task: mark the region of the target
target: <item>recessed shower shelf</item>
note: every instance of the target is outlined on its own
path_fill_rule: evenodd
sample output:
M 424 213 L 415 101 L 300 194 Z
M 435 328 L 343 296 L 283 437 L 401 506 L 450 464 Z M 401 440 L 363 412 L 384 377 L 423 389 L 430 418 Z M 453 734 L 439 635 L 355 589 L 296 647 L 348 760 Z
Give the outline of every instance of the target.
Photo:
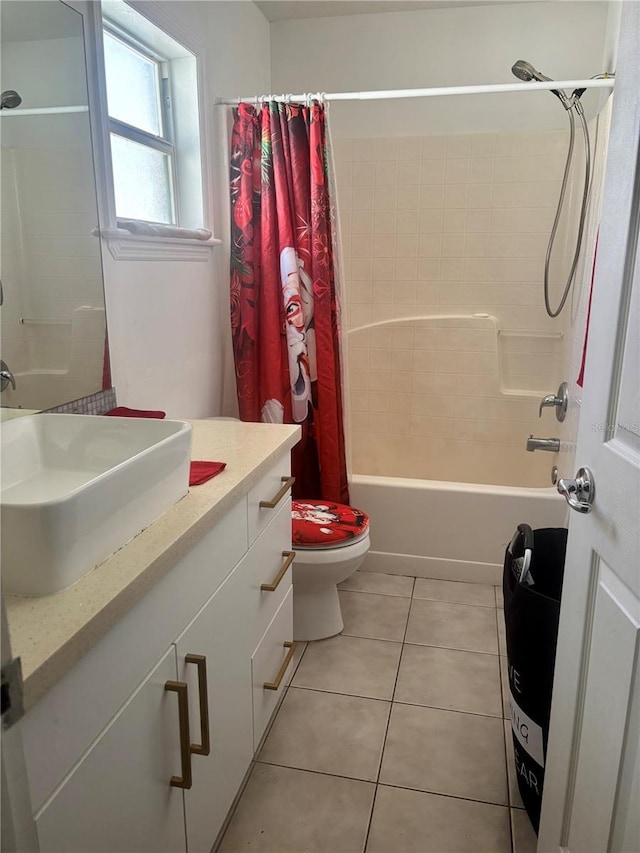
M 562 340 L 564 337 L 564 333 L 560 331 L 548 332 L 544 332 L 532 330 L 506 330 L 498 329 L 498 337 L 527 337 Z
M 36 318 L 29 318 L 21 317 L 19 321 L 21 325 L 70 325 L 72 320 L 64 319 Z

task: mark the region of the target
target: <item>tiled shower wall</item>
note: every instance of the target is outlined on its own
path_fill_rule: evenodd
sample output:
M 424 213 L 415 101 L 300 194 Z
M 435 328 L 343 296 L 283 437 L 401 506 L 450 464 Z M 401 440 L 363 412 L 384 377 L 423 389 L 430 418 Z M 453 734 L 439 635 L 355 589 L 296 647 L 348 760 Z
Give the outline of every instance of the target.
M 548 237 L 555 213 L 566 152 L 565 130 L 520 134 L 478 134 L 338 140 L 334 145 L 339 205 L 345 261 L 351 423 L 352 467 L 354 472 L 521 485 L 547 485 L 551 457 L 522 453 L 527 435 L 538 429 L 538 398 L 557 389 L 563 333 L 567 330 L 566 314 L 554 321 L 546 316 L 542 300 L 542 275 Z M 422 325 L 431 332 L 426 344 L 425 332 L 397 320 L 416 317 L 469 316 L 480 313 L 496 317 L 496 339 L 491 349 L 460 327 L 454 345 L 451 331 L 436 319 Z M 566 268 L 565 231 L 559 233 L 552 269 L 552 292 L 559 291 Z M 388 329 L 392 346 L 382 345 Z
M 44 408 L 91 393 L 101 387 L 106 328 L 99 239 L 91 233 L 97 224 L 93 168 L 89 145 L 65 148 L 2 148 L 3 278 L 5 300 L 2 309 L 3 356 L 19 376 L 16 391 L 7 388 L 3 395 L 3 405 Z

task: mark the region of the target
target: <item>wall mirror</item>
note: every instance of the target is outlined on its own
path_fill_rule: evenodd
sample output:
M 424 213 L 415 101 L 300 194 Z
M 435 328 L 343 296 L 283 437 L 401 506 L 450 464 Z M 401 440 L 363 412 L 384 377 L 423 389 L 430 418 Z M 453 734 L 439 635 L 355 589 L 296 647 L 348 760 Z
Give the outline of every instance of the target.
M 82 14 L 59 0 L 4 0 L 0 3 L 2 106 L 0 113 L 1 149 L 1 254 L 2 304 L 0 308 L 2 369 L 0 403 L 6 416 L 15 409 L 38 410 L 50 408 L 110 386 L 100 240 L 93 233 L 98 225 L 97 199 L 91 141 Z

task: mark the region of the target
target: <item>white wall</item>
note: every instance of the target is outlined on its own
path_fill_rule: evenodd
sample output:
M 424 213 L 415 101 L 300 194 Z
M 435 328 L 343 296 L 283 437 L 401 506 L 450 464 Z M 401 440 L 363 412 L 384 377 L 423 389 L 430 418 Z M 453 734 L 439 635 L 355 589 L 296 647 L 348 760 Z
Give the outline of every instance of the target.
M 509 82 L 516 82 L 509 69 L 515 60 L 523 58 L 555 79 L 589 77 L 603 71 L 609 3 L 602 2 L 570 2 L 555 0 L 551 2 L 460 7 L 422 11 L 282 21 L 272 23 L 272 87 L 276 92 L 332 92 Z M 370 136 L 556 128 L 564 126 L 563 111 L 555 98 L 545 93 L 365 102 L 331 103 L 332 126 L 335 137 L 365 137 Z M 598 96 L 586 94 L 583 102 L 594 111 Z
M 205 102 L 208 106 L 209 174 L 213 176 L 210 195 L 215 236 L 223 239 L 224 245 L 214 249 L 208 262 L 155 262 L 114 260 L 105 244 L 103 248 L 106 299 L 113 380 L 120 404 L 136 407 L 164 409 L 170 417 L 204 417 L 221 413 L 224 375 L 229 369 L 228 248 L 227 219 L 226 110 L 213 105 L 214 97 L 253 92 L 266 92 L 270 87 L 269 24 L 252 2 L 198 2 L 169 0 L 158 4 L 175 15 L 185 27 L 198 35 L 207 46 Z M 149 0 L 150 15 L 157 0 Z

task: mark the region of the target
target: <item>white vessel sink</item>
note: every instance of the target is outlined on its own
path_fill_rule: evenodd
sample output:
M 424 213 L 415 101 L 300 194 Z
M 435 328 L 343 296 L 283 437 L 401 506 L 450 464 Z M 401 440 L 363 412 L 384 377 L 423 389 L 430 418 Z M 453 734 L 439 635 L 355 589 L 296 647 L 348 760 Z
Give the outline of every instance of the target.
M 53 593 L 69 586 L 129 541 L 188 492 L 192 427 L 183 421 L 120 418 L 69 414 L 36 414 L 2 423 L 1 551 L 3 591 L 10 594 L 37 596 Z

